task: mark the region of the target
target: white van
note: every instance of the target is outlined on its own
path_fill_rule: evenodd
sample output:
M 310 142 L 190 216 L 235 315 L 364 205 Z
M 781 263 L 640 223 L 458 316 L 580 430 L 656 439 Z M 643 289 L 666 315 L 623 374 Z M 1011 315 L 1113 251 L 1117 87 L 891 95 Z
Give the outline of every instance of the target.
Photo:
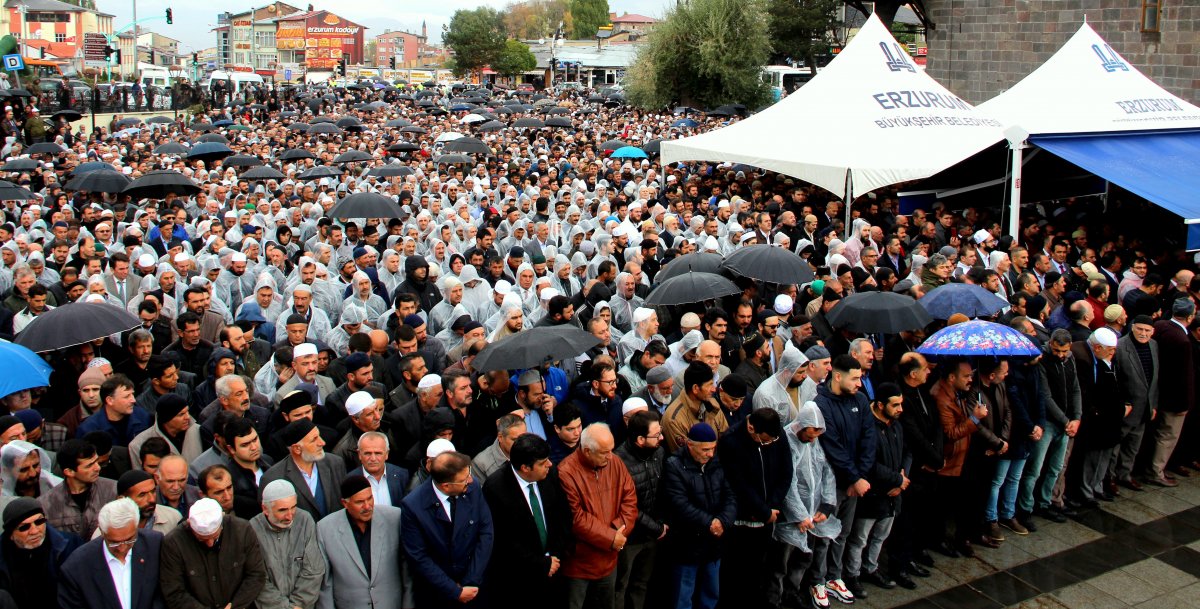
M 210 77 L 204 85 L 205 89 L 210 92 L 214 81 L 225 80 L 229 81 L 229 93 L 236 95 L 249 85 L 254 84 L 261 85 L 265 82 L 262 76 L 251 72 L 229 72 L 218 70 L 211 73 Z

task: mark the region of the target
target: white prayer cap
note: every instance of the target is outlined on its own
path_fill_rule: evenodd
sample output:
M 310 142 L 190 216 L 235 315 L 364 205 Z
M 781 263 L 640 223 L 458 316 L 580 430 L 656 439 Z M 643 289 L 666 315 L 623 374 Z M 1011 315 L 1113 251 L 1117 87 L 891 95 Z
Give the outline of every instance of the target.
M 316 356 L 318 353 L 317 347 L 312 343 L 302 343 L 294 348 L 293 353 L 293 359 L 309 356 Z
M 349 416 L 356 417 L 365 410 L 374 406 L 374 399 L 371 394 L 365 391 L 357 391 L 349 396 L 345 403 L 345 407 Z
M 644 307 L 637 307 L 633 313 L 633 323 L 640 323 L 645 321 L 655 314 L 655 309 Z
M 237 219 L 238 215 L 236 211 L 226 211 L 223 217 L 226 219 Z
M 103 295 L 93 293 L 87 296 L 84 302 L 87 303 L 105 303 L 106 301 Z
M 418 383 L 418 389 L 427 389 L 441 384 L 441 377 L 436 374 L 425 374 Z
M 215 534 L 222 527 L 223 511 L 218 502 L 210 498 L 202 498 L 192 505 L 189 511 L 188 522 L 193 532 L 200 535 L 207 536 Z
M 190 256 L 185 252 L 178 252 L 174 257 L 174 262 L 184 262 L 190 260 Z
M 622 409 L 622 416 L 641 410 L 648 410 L 648 405 L 642 398 L 630 397 L 623 402 Z
M 439 438 L 430 442 L 426 450 L 426 455 L 427 459 L 434 459 L 439 455 L 447 452 L 451 452 L 456 450 L 451 441 L 443 438 Z
M 554 288 L 549 287 L 541 290 L 539 296 L 541 300 L 547 301 L 551 299 L 556 296 L 560 295 L 560 292 Z
M 627 236 L 626 228 L 622 225 L 618 225 L 617 227 L 613 229 L 612 234 L 613 237 Z
M 985 229 L 979 229 L 973 236 L 973 240 L 978 244 L 982 244 L 992 237 L 991 233 Z
M 311 294 L 312 290 L 311 286 L 302 282 L 292 288 L 292 293 L 294 294 L 298 292 L 305 292 Z
M 138 267 L 151 267 L 156 265 L 156 259 L 152 255 L 148 254 L 143 254 L 138 257 L 137 262 Z
M 231 255 L 231 262 L 236 263 L 243 263 L 247 262 L 247 258 L 245 254 L 241 252 L 236 252 Z
M 1092 335 L 1093 342 L 1102 346 L 1111 348 L 1118 346 L 1118 337 L 1114 331 L 1106 327 L 1101 327 L 1094 331 Z
M 506 280 L 501 279 L 497 281 L 494 287 L 494 291 L 499 294 L 503 295 L 507 295 L 512 292 L 512 285 Z
M 262 492 L 262 504 L 269 505 L 275 501 L 296 496 L 296 492 L 294 487 L 291 482 L 285 479 L 277 479 L 266 485 Z
M 781 315 L 786 315 L 792 312 L 794 304 L 792 298 L 786 294 L 778 294 L 774 301 L 774 308 L 775 312 Z

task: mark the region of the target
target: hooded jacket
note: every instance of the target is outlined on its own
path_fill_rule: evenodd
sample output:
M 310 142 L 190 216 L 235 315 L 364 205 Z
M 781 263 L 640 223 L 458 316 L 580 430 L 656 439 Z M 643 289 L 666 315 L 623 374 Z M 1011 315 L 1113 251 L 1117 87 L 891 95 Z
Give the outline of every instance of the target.
M 686 446 L 668 458 L 663 475 L 663 497 L 671 532 L 666 541 L 674 558 L 684 564 L 706 563 L 720 559 L 723 537 L 713 536 L 709 529 L 714 519 L 720 521 L 723 527 L 731 528 L 737 515 L 736 500 L 718 456 L 714 456 L 705 464 L 697 463 Z
M 836 512 L 828 507 L 827 519 L 815 525 L 808 533 L 800 531 L 797 525 L 813 517 L 823 506 L 835 506 L 837 502 L 837 487 L 834 473 L 827 460 L 820 437 L 808 443 L 801 441 L 797 435 L 805 428 L 825 429 L 825 420 L 815 402 L 806 402 L 799 410 L 797 420 L 784 430 L 789 445 L 794 476 L 792 484 L 788 486 L 783 509 L 774 528 L 775 539 L 808 553 L 808 534 L 831 540 L 841 532 L 841 523 L 836 517 Z
M 428 268 L 430 263 L 424 258 L 418 255 L 408 256 L 405 262 L 405 279 L 397 288 L 391 299 L 394 303 L 397 294 L 406 293 L 415 294 L 419 300 L 419 308 L 427 313 L 443 299 L 437 288 L 436 285 L 428 280 L 428 276 L 423 281 L 415 278 L 415 271 L 420 268 Z
M 870 410 L 867 397 L 860 391 L 851 394 L 835 395 L 830 388 L 830 383 L 819 386 L 817 397 L 814 401 L 820 410 L 826 424 L 826 431 L 820 441 L 836 476 L 838 488 L 844 488 L 861 479 L 867 478 L 875 459 L 876 433 L 874 418 Z

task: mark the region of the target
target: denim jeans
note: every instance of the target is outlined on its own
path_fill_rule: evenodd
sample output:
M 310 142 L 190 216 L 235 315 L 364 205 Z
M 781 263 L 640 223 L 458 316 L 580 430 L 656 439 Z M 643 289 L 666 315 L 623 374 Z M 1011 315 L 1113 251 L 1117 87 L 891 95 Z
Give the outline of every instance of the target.
M 676 593 L 675 602 L 676 609 L 714 609 L 719 598 L 720 559 L 714 561 L 700 564 L 679 564 L 674 566 L 672 571 L 674 587 Z
M 985 521 L 993 522 L 999 519 L 1006 520 L 1014 518 L 1019 487 L 1025 465 L 1026 459 L 1002 459 L 997 460 L 995 472 L 992 478 L 990 492 L 985 512 Z
M 863 574 L 877 571 L 880 552 L 892 529 L 895 516 L 889 516 L 881 519 L 863 518 L 857 518 L 854 523 L 853 528 L 848 540 L 845 559 L 844 574 L 849 577 L 858 577 Z
M 1025 462 L 1024 471 L 1019 484 L 1018 507 L 1024 512 L 1032 512 L 1036 508 L 1048 508 L 1052 503 L 1054 488 L 1062 472 L 1067 452 L 1069 439 L 1064 430 L 1052 424 L 1047 424 L 1041 439 L 1031 447 L 1030 453 Z

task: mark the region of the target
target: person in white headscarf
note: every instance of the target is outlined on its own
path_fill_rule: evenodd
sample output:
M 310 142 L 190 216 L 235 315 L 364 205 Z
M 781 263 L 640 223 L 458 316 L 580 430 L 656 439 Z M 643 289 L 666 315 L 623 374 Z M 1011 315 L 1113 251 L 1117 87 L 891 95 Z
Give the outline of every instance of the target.
M 573 266 L 569 258 L 562 254 L 558 254 L 554 257 L 553 270 L 553 287 L 562 294 L 570 298 L 580 293 L 581 287 L 579 280 L 572 273 Z
M 499 312 L 485 323 L 485 328 L 489 328 L 491 332 L 488 338 L 488 343 L 494 343 L 527 327 L 523 310 L 512 294 L 506 296 Z
M 508 280 L 497 280 L 496 284 L 488 289 L 488 299 L 480 305 L 473 317 L 478 320 L 483 320 L 485 327 L 490 331 L 495 328 L 491 323 L 492 319 L 501 309 L 505 299 L 512 291 L 512 287 Z M 484 288 L 488 287 L 485 281 Z
M 357 271 L 353 274 L 352 281 L 351 294 L 344 302 L 342 308 L 343 316 L 346 310 L 352 307 L 362 309 L 365 320 L 374 320 L 385 314 L 389 308 L 383 298 L 373 291 L 373 284 L 369 276 L 364 271 Z
M 807 358 L 788 343 L 779 361 L 777 372 L 765 380 L 754 393 L 753 403 L 754 409 L 770 408 L 778 413 L 782 424 L 786 426 L 797 420 L 799 409 L 799 388 L 805 378 L 804 367 L 807 363 Z
M 617 344 L 619 359 L 618 365 L 627 364 L 635 352 L 643 350 L 650 340 L 663 338 L 658 334 L 659 324 L 657 313 L 653 308 L 640 307 L 634 310 L 632 331 L 625 333 Z
M 14 440 L 4 445 L 0 452 L 0 496 L 7 498 L 23 495 L 32 492 L 35 498 L 45 496 L 49 491 L 64 481 L 50 472 L 52 463 L 47 452 L 34 444 L 21 440 Z M 30 455 L 37 455 L 36 460 Z
M 841 523 L 836 517 L 837 494 L 833 471 L 820 444 L 819 437 L 825 428 L 825 422 L 815 402 L 807 402 L 801 406 L 797 420 L 785 428 L 785 435 L 791 449 L 792 463 L 794 469 L 793 482 L 786 495 L 784 505 L 774 527 L 774 538 L 801 552 L 814 554 L 812 562 L 825 561 L 829 542 L 841 532 Z M 804 569 L 785 574 L 797 588 L 806 589 L 811 582 L 803 582 Z M 767 598 L 779 598 L 782 590 L 770 590 Z M 823 596 L 823 581 L 815 586 Z
M 871 225 L 864 218 L 856 218 L 852 224 L 851 237 L 845 242 L 842 254 L 851 266 L 857 265 L 861 257 L 862 250 L 867 247 L 875 247 L 875 245 L 870 239 L 870 233 Z
M 392 249 L 385 249 L 381 256 L 381 262 L 377 270 L 379 278 L 385 289 L 389 295 L 394 294 L 397 286 L 405 280 L 403 271 L 401 269 L 401 259 L 399 253 Z
M 450 320 L 444 328 L 434 336 L 441 341 L 448 353 L 461 345 L 463 340 L 462 329 L 457 330 L 453 328 L 453 323 L 462 317 L 466 317 L 470 318 L 470 313 L 464 305 L 460 303 L 452 308 L 450 315 Z
M 481 310 L 492 298 L 491 289 L 488 283 L 479 277 L 477 269 L 473 265 L 465 264 L 459 274 L 457 279 L 462 282 L 463 288 L 462 302 L 471 313 L 473 319 L 480 320 L 486 319 Z
M 633 275 L 622 271 L 616 278 L 615 285 L 615 292 L 609 302 L 613 310 L 613 318 L 612 325 L 624 333 L 630 332 L 632 328 L 634 311 L 643 305 L 643 299 L 636 294 L 637 285 Z
M 364 332 L 369 329 L 363 327 L 366 317 L 364 309 L 356 306 L 350 306 L 343 311 L 339 325 L 327 334 L 325 342 L 339 358 L 349 354 L 348 345 L 350 337 L 355 334 Z
M 429 311 L 427 323 L 427 332 L 435 336 L 444 329 L 448 327 L 453 320 L 452 315 L 455 307 L 463 301 L 464 289 L 463 283 L 457 278 L 450 275 L 445 275 L 439 279 L 437 283 L 442 295 L 442 300 Z
M 838 239 L 834 238 L 828 243 L 828 252 L 826 256 L 826 266 L 833 270 L 843 264 L 850 265 L 849 260 L 845 257 L 843 253 L 845 249 L 845 243 Z
M 541 307 L 537 294 L 536 279 L 535 272 L 531 263 L 524 262 L 518 267 L 515 279 L 516 283 L 513 287 L 513 291 L 521 301 L 523 307 L 527 316 L 531 315 L 534 311 Z
M 284 311 L 283 297 L 278 291 L 274 280 L 269 273 L 260 273 L 256 281 L 253 294 L 238 305 L 238 309 L 243 304 L 252 302 L 257 304 L 263 316 L 269 320 L 277 319 Z

